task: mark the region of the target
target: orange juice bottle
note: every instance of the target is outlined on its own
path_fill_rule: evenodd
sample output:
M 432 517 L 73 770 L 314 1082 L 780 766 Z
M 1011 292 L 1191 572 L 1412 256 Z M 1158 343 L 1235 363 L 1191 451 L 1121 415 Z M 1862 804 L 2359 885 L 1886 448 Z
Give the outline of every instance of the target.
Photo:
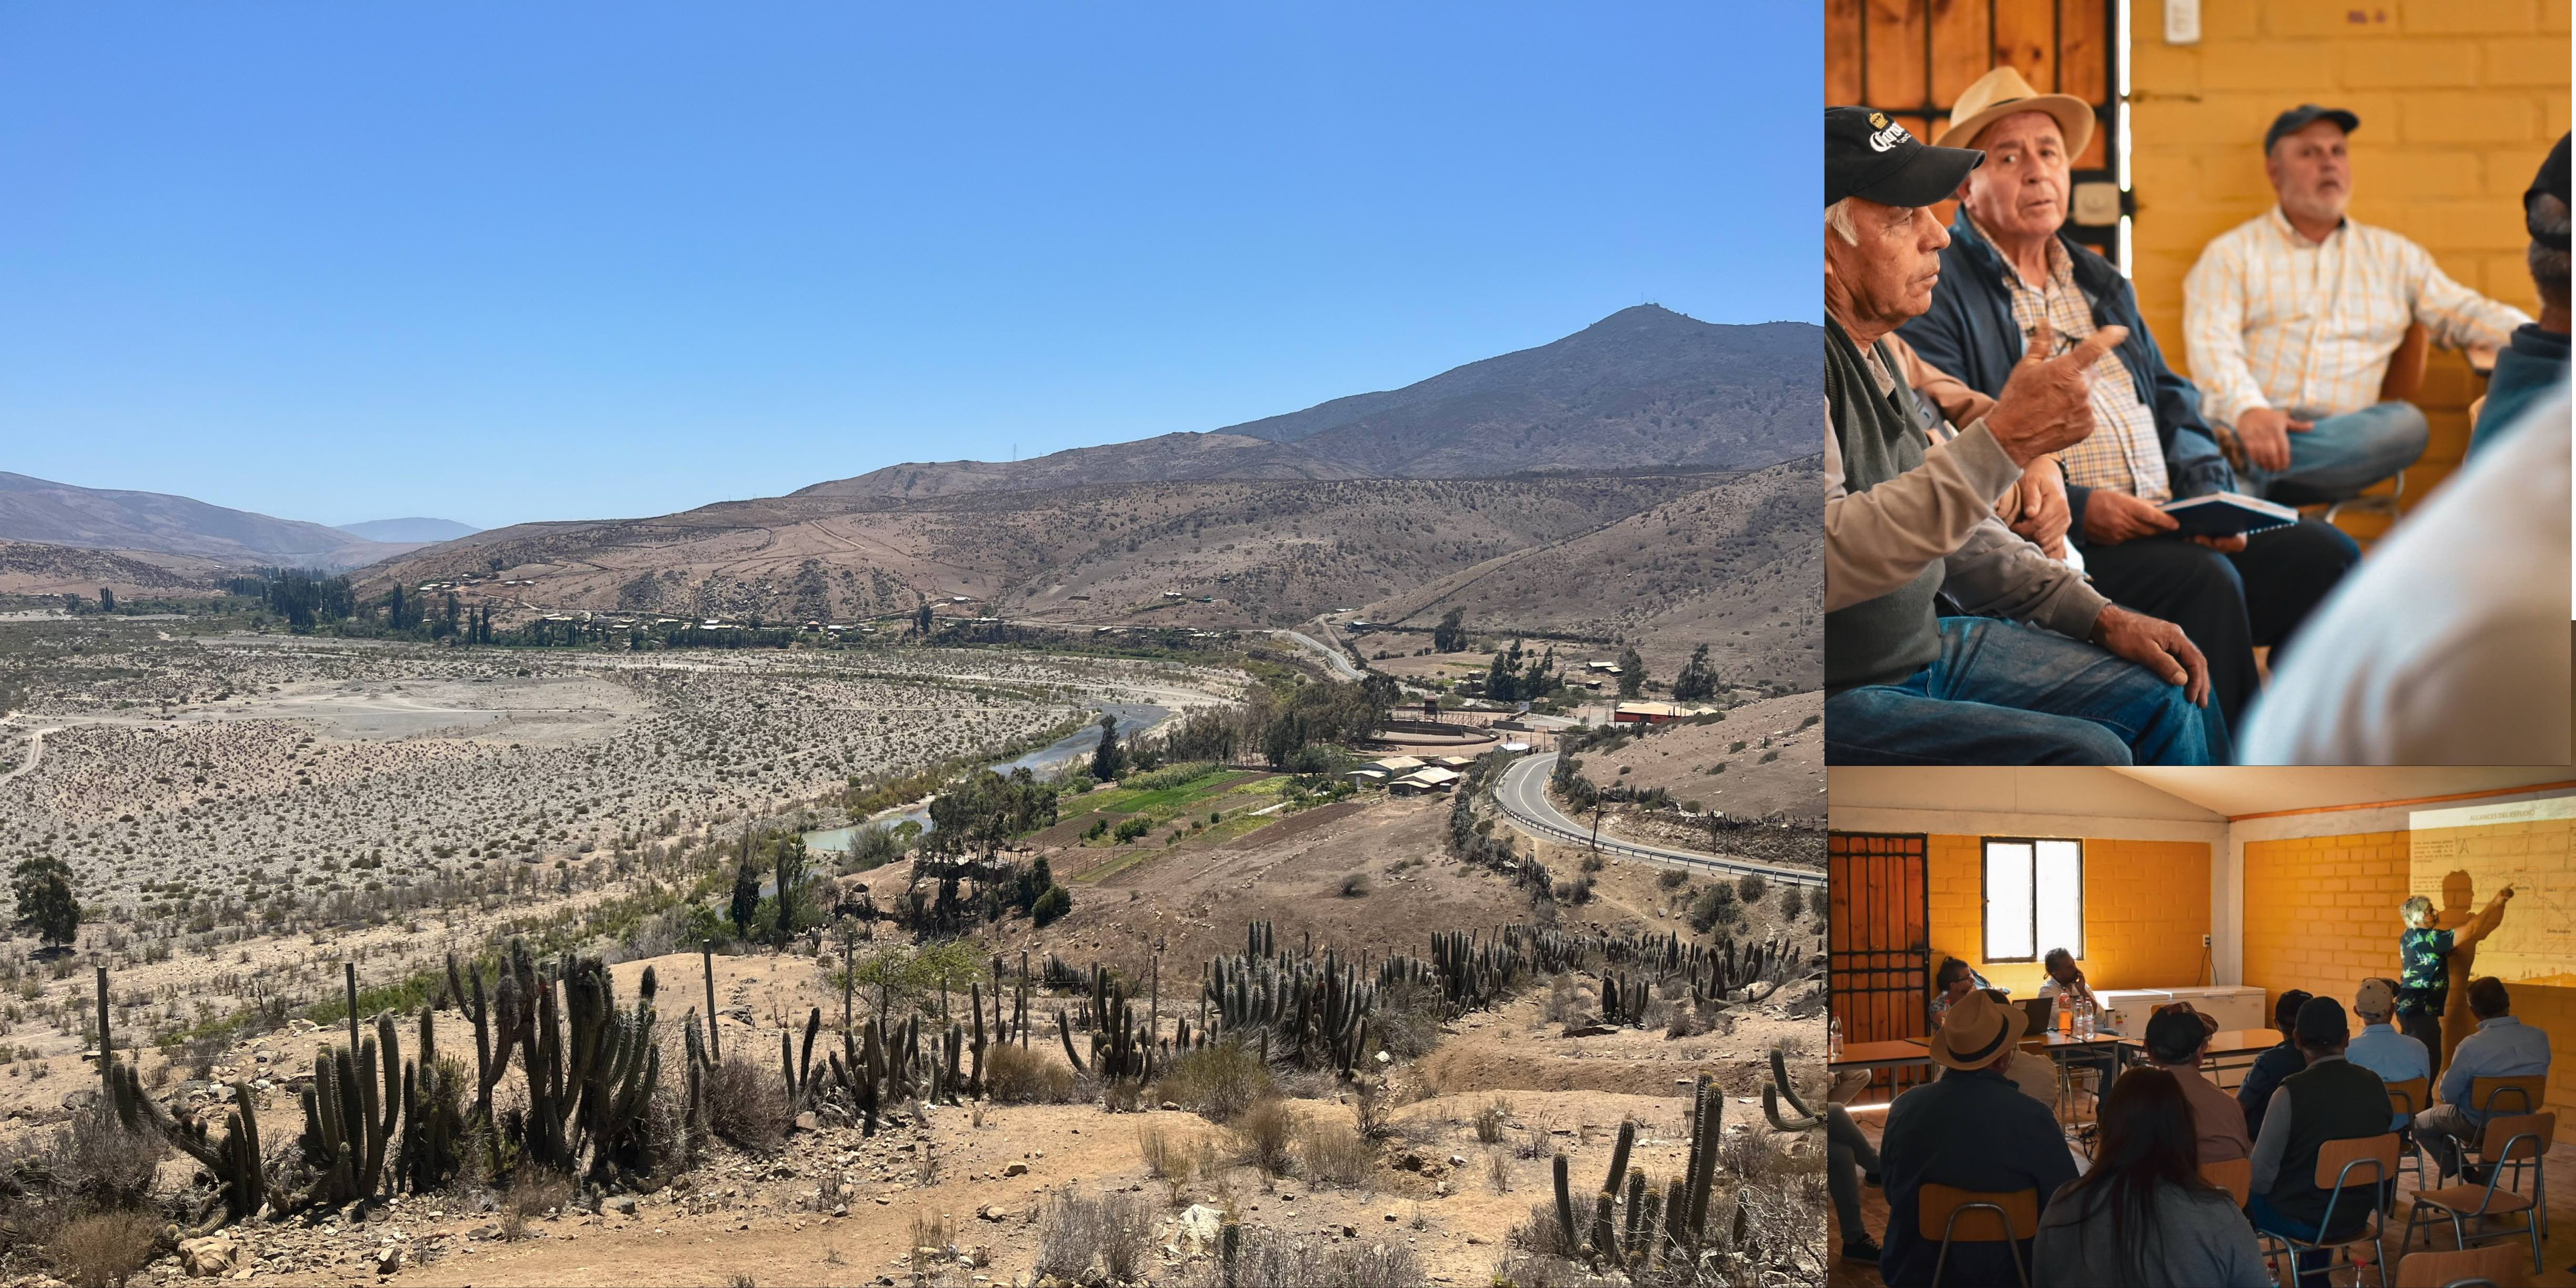
M 2073 1011 L 2068 995 L 2062 991 L 2056 998 L 2056 1009 L 2057 1027 L 2060 1035 L 2071 1039 L 2073 1031 Z

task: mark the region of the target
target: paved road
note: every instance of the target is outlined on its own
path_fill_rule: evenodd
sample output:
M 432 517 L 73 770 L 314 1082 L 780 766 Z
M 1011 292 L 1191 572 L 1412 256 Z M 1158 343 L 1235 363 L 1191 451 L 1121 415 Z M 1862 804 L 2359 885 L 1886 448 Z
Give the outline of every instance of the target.
M 1590 829 L 1563 814 L 1546 797 L 1545 786 L 1556 760 L 1555 752 L 1522 758 L 1507 769 L 1495 790 L 1495 798 L 1509 821 L 1524 834 L 1570 844 L 1587 845 L 1592 841 Z M 1604 852 L 1653 864 L 1686 868 L 1700 872 L 1757 873 L 1796 885 L 1820 888 L 1825 885 L 1825 874 L 1811 869 L 1778 866 L 1751 860 L 1648 845 L 1603 836 L 1598 843 Z

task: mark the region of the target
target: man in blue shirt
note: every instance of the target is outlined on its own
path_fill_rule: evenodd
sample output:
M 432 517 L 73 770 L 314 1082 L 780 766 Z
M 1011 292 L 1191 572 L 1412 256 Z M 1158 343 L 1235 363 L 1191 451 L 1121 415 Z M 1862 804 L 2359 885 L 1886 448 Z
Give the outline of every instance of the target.
M 2376 977 L 2364 980 L 2356 996 L 2353 1010 L 2365 1026 L 2349 1043 L 2345 1056 L 2351 1063 L 2371 1070 L 2388 1084 L 2420 1079 L 2431 1078 L 2430 1053 L 2420 1040 L 2397 1031 L 2391 1022 L 2397 989 L 2394 981 Z M 2409 1114 L 2392 1110 L 2391 1130 L 2403 1130 L 2409 1122 Z M 2428 1108 L 2421 1096 L 2415 1109 Z
M 2469 1006 L 2480 1027 L 2460 1042 L 2441 1081 L 2441 1103 L 2416 1116 L 2418 1136 L 2437 1161 L 2445 1178 L 2461 1170 L 2461 1143 L 2479 1141 L 2489 1115 L 2470 1103 L 2475 1078 L 2547 1076 L 2551 1055 L 2549 1037 L 2545 1030 L 2527 1026 L 2510 1014 L 2510 997 L 2504 984 L 2493 976 L 2474 979 L 2468 987 Z M 2499 1112 L 2509 1115 L 2539 1111 L 2540 1104 L 2521 1105 L 2509 1092 Z M 2471 1184 L 2484 1184 L 2482 1169 L 2466 1173 Z
M 2284 1037 L 2280 1044 L 2261 1053 L 2247 1072 L 2238 1090 L 2238 1100 L 2244 1114 L 2249 1137 L 2259 1138 L 2263 1114 L 2282 1081 L 2306 1068 L 2307 1060 L 2294 1039 L 2297 1012 L 2313 995 L 2303 990 L 2292 989 L 2284 993 L 2275 1004 L 2275 1027 Z
M 2061 1130 L 2047 1107 L 2022 1093 L 2003 1071 L 2024 1032 L 2025 1018 L 2020 1008 L 1996 1002 L 1982 992 L 1971 992 L 1950 1007 L 1943 1023 L 1927 1041 L 1931 1060 L 1946 1070 L 1936 1082 L 1907 1091 L 1891 1105 L 1880 1147 L 1882 1177 L 1890 1212 L 1880 1267 L 1887 1288 L 1920 1288 L 1931 1283 L 1940 1254 L 1939 1242 L 1922 1236 L 1918 1222 L 1921 1188 L 1929 1182 L 1980 1192 L 2036 1191 L 2042 1212 L 2057 1190 L 2078 1174 Z M 2012 1283 L 2020 1276 L 2001 1242 L 1953 1243 L 1943 1277 L 1948 1283 Z M 2028 1266 L 2036 1228 L 2017 1231 L 2020 1265 Z

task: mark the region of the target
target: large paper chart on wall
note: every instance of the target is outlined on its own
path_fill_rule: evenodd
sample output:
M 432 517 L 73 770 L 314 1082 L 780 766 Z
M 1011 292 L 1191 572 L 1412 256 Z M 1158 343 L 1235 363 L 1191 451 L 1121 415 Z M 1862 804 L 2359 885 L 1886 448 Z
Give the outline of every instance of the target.
M 2475 969 L 2509 983 L 2576 986 L 2576 846 L 2576 796 L 2411 812 L 2409 892 L 2430 897 L 2437 906 L 2475 913 L 2506 883 L 2517 889 L 2499 928 L 2477 947 Z M 2444 889 L 2457 873 L 2467 874 L 2468 891 Z

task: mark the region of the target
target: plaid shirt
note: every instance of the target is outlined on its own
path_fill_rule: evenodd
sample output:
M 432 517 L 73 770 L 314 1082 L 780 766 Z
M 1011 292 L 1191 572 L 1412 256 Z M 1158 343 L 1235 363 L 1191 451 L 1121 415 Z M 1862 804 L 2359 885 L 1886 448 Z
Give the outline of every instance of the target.
M 2070 484 L 2087 488 L 2116 490 L 2153 503 L 2172 499 L 2172 491 L 2152 410 L 2142 401 L 2126 366 L 2115 355 L 2107 354 L 2093 368 L 2090 401 L 2097 427 L 2089 437 L 2058 455 Z M 2067 350 L 2097 329 L 2091 306 L 2073 280 L 2071 258 L 2056 237 L 2047 239 L 2048 279 L 2037 287 L 2023 281 L 2007 255 L 2004 259 L 2013 317 L 2027 344 L 2043 319 L 2058 337 L 2050 356 Z M 1981 224 L 1973 224 L 1989 243 L 2001 246 Z
M 2520 311 L 2483 297 L 2443 275 L 2428 252 L 2396 232 L 2347 220 L 2321 244 L 2308 242 L 2276 207 L 2212 240 L 2185 279 L 2185 354 L 2210 420 L 2231 425 L 2248 409 L 2273 406 L 2305 420 L 2346 413 L 2377 404 L 2388 366 L 2412 322 L 2424 323 L 2435 342 L 2447 347 L 2504 346 L 2517 326 L 2532 320 Z

